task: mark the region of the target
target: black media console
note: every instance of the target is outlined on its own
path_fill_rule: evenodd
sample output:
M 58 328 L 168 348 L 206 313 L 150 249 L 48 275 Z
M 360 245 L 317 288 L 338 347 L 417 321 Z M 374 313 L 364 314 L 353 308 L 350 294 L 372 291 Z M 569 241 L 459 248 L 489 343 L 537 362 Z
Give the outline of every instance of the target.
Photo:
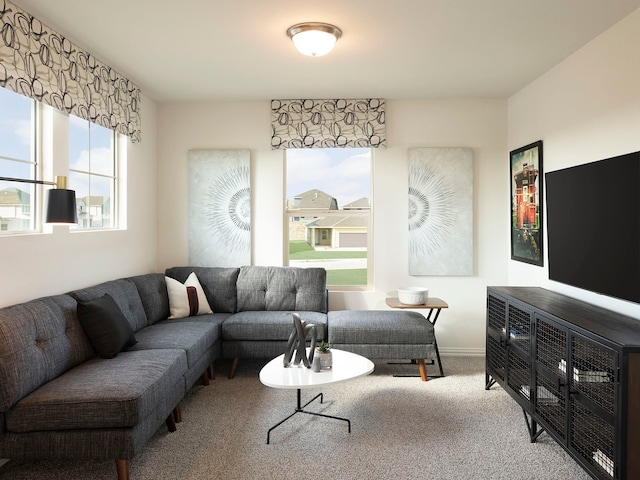
M 599 479 L 631 480 L 640 479 L 640 321 L 545 289 L 532 287 L 488 287 L 487 293 L 486 390 L 498 382 L 522 408 L 531 440 L 535 442 L 541 433 L 546 432 L 562 446 L 592 477 Z

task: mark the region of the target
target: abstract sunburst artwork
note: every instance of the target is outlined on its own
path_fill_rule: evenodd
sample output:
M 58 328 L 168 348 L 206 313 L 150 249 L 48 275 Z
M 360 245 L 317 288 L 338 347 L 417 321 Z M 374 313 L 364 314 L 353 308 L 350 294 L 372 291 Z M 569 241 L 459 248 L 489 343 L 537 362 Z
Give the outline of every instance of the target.
M 408 224 L 409 230 L 409 275 L 473 275 L 473 162 L 472 151 L 467 148 L 415 148 L 409 150 Z
M 189 261 L 192 266 L 204 266 L 229 267 L 247 265 L 251 264 L 251 202 L 250 179 L 250 150 L 190 150 L 188 154 L 189 174 Z

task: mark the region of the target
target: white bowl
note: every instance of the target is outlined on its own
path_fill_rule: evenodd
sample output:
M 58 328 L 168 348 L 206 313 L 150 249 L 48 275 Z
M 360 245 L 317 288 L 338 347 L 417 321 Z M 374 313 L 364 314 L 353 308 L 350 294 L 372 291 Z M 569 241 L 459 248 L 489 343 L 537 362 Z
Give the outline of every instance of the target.
M 428 297 L 428 289 L 421 287 L 404 287 L 402 288 L 398 288 L 398 298 L 401 303 L 409 305 L 419 305 L 423 304 L 427 301 Z

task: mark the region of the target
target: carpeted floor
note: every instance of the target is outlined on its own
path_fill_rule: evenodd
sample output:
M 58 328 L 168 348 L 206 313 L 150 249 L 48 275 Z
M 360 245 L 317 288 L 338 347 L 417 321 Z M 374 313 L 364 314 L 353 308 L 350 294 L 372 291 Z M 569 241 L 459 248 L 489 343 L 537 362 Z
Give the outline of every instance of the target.
M 369 376 L 323 388 L 325 404 L 313 403 L 309 409 L 351 419 L 352 433 L 348 434 L 346 422 L 299 414 L 272 432 L 270 445 L 265 444 L 267 430 L 295 409 L 295 390 L 279 390 L 266 387 L 259 382 L 258 371 L 265 362 L 241 361 L 235 380 L 227 380 L 225 364 L 219 367 L 217 379 L 209 387 L 195 386 L 182 402 L 183 421 L 174 434 L 161 429 L 138 456 L 130 462 L 131 480 L 202 480 L 223 479 L 227 480 L 323 478 L 338 479 L 450 479 L 585 480 L 591 478 L 545 433 L 534 444 L 530 443 L 521 408 L 498 386 L 484 390 L 484 359 L 479 357 L 443 357 L 446 377 L 423 382 L 417 377 L 393 377 L 394 373 L 417 374 L 417 367 L 376 362 L 376 370 Z M 31 462 L 11 461 L 0 468 L 0 480 L 116 480 L 115 462 Z M 303 399 L 310 398 L 321 390 L 303 391 Z M 428 366 L 429 373 L 435 373 L 435 367 Z

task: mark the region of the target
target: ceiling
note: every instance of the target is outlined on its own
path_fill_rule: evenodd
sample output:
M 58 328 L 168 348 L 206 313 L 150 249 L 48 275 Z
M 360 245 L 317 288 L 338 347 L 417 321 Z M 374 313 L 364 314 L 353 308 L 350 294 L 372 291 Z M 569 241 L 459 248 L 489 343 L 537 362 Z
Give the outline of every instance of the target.
M 144 95 L 158 102 L 195 101 L 261 101 L 276 98 L 378 98 L 399 99 L 486 97 L 509 97 L 639 7 L 640 0 L 180 0 L 120 0 L 98 1 L 76 0 L 11 0 L 25 10 L 139 85 Z M 305 21 L 330 22 L 343 30 L 343 36 L 328 56 L 313 58 L 298 54 L 285 32 L 290 25 Z

